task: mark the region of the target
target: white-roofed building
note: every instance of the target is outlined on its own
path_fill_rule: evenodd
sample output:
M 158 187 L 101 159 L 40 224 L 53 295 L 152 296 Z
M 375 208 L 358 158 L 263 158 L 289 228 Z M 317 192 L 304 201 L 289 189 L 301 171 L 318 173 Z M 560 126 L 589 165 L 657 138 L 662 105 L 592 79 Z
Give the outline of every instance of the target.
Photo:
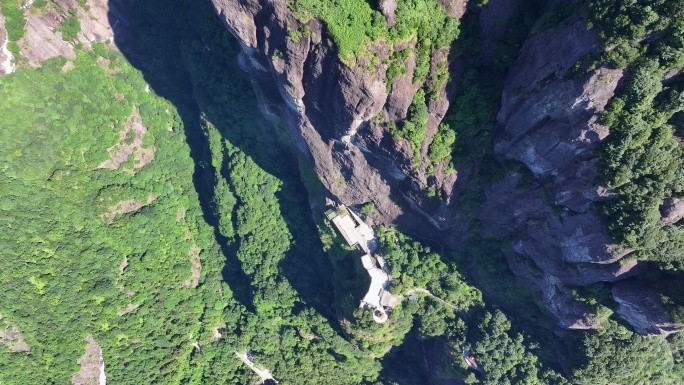
M 344 206 L 340 206 L 337 210 L 327 210 L 326 215 L 334 224 L 349 246 L 358 248 L 366 253 L 361 258 L 362 265 L 369 275 L 371 280 L 370 286 L 366 294 L 360 303 L 360 307 L 377 309 L 383 314 L 382 323 L 388 319 L 384 307 L 390 308 L 396 305 L 398 300 L 388 291 L 390 278 L 388 265 L 382 257 L 374 257 L 372 254 L 378 249 L 378 244 L 375 233 L 372 228 L 363 221 L 355 213 Z M 380 319 L 374 314 L 374 318 L 377 322 Z

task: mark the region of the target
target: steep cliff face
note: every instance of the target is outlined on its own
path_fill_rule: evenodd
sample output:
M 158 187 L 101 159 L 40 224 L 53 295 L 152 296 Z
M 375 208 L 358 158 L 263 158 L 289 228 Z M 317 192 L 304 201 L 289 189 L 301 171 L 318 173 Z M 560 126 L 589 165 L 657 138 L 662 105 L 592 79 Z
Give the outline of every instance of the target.
M 300 30 L 303 25 L 288 8 L 286 0 L 212 0 L 220 17 L 242 44 L 241 68 L 250 74 L 262 99 L 263 113 L 285 123 L 297 147 L 309 158 L 332 197 L 350 205 L 373 201 L 381 221 L 401 227 L 454 248 L 460 248 L 468 225 L 454 222 L 455 183 L 460 173 L 468 174 L 467 168 L 450 174 L 445 164 L 437 164 L 429 173 L 426 159 L 430 143 L 449 106 L 463 70 L 462 56 L 450 63 L 451 82 L 438 90 L 439 97 L 428 100 L 429 121 L 425 138 L 417 158 L 408 142 L 390 135 L 387 124 L 405 119 L 412 101 L 420 85 L 413 82 L 415 66 L 414 42 L 388 48 L 382 41 L 368 48 L 380 59 L 375 64 L 358 59 L 351 66 L 341 61 L 321 20 L 313 19 L 306 22 L 309 33 L 294 39 L 288 31 Z M 558 317 L 561 327 L 582 329 L 599 327 L 599 323 L 583 304 L 573 300 L 569 286 L 618 281 L 639 273 L 643 264 L 635 260 L 622 261 L 630 251 L 611 244 L 591 203 L 613 198 L 609 190 L 594 185 L 598 158 L 594 150 L 609 132 L 596 121 L 624 76 L 621 70 L 602 68 L 581 77 L 571 77 L 569 71 L 581 57 L 599 52 L 602 47 L 596 32 L 587 28 L 576 14 L 552 29 L 530 35 L 509 70 L 502 94 L 492 152 L 500 160 L 518 160 L 524 168 L 510 172 L 486 189 L 486 198 L 478 212 L 482 235 L 495 234 L 511 241 L 512 249 L 507 256 L 511 270 L 539 288 L 547 308 Z M 480 12 L 481 61 L 486 64 L 493 62 L 499 41 L 505 37 L 512 15 L 522 2 L 514 0 L 492 0 Z M 384 60 L 391 51 L 409 50 L 405 64 L 406 71 L 387 86 Z M 395 23 L 395 1 L 380 1 L 379 8 L 390 26 Z M 440 2 L 452 17 L 463 17 L 466 2 Z M 439 49 L 431 54 L 431 72 L 450 52 Z M 426 190 L 438 191 L 442 199 L 427 196 Z M 629 323 L 634 319 L 626 309 L 620 313 Z M 525 173 L 533 173 L 530 183 L 521 183 Z M 634 326 L 639 332 L 650 333 L 652 329 Z
M 573 328 L 596 327 L 596 322 L 580 304 L 571 302 L 565 285 L 587 285 L 602 281 L 617 281 L 638 272 L 640 265 L 637 261 L 620 262 L 628 251 L 610 243 L 595 212 L 589 208 L 592 202 L 610 199 L 611 193 L 594 185 L 597 158 L 593 150 L 608 134 L 607 129 L 597 123 L 597 114 L 602 112 L 622 76 L 622 71 L 602 68 L 580 78 L 569 78 L 568 71 L 581 57 L 598 52 L 600 46 L 597 34 L 578 21 L 571 19 L 564 27 L 532 36 L 523 46 L 518 59 L 511 68 L 502 94 L 502 106 L 497 118 L 499 126 L 494 144 L 494 152 L 498 157 L 522 162 L 534 175 L 534 182 L 529 188 L 517 189 L 521 175 L 513 172 L 491 187 L 480 217 L 484 224 L 483 231 L 508 236 L 513 232 L 513 252 L 532 261 L 543 273 L 536 277 L 528 272 L 519 259 L 509 255 L 509 264 L 518 274 L 528 276 L 542 291 L 546 305 L 560 320 L 562 326 Z
M 618 313 L 628 322 L 630 323 L 637 332 L 642 334 L 667 335 L 684 330 L 684 325 L 674 322 L 669 313 L 658 299 L 658 294 L 651 288 L 644 284 L 634 280 L 626 280 L 615 284 L 612 289 L 613 298 L 619 305 Z
M 382 64 L 389 50 L 382 42 L 370 48 L 379 58 L 380 64 L 371 69 L 362 58 L 352 67 L 342 63 L 331 43 L 331 38 L 320 21 L 313 18 L 305 24 L 310 32 L 294 40 L 287 32 L 302 29 L 303 24 L 295 18 L 284 0 L 271 1 L 259 0 L 213 0 L 217 11 L 231 33 L 239 39 L 242 45 L 241 67 L 251 75 L 262 98 L 265 115 L 284 121 L 295 143 L 309 159 L 332 196 L 349 205 L 361 204 L 373 201 L 379 215 L 383 221 L 404 226 L 427 236 L 446 227 L 448 216 L 446 207 L 435 200 L 427 207 L 422 200 L 427 200 L 421 189 L 428 186 L 428 178 L 422 165 L 417 170 L 411 166 L 412 153 L 408 142 L 392 138 L 384 123 L 405 118 L 418 86 L 413 84 L 414 56 L 410 55 L 406 62 L 407 74 L 399 75 L 389 93 L 385 80 L 386 65 Z M 430 140 L 449 105 L 446 88 L 439 91 L 443 98 L 429 101 L 428 139 L 423 144 L 421 155 L 425 158 Z M 455 180 L 455 175 L 447 177 L 443 175 L 430 181 L 432 187 L 450 189 Z M 435 67 L 445 52 L 433 52 L 431 61 Z M 383 11 L 391 15 L 396 4 L 383 3 Z M 390 47 L 395 51 L 413 48 L 410 41 L 403 47 Z
M 0 7 L 0 77 L 13 72 L 17 66 L 27 66 L 38 67 L 45 61 L 59 56 L 74 60 L 76 56 L 75 46 L 80 45 L 87 49 L 91 49 L 93 44 L 112 41 L 114 37 L 114 31 L 108 16 L 112 15 L 112 20 L 118 20 L 116 8 L 110 4 L 109 0 L 87 0 L 82 3 L 75 0 L 57 0 L 44 6 L 31 8 L 32 1 L 28 1 L 20 9 L 25 20 L 25 25 L 17 41 L 11 41 L 6 26 L 6 19 Z M 70 13 L 78 18 L 78 30 L 71 40 L 63 34 L 62 27 Z M 9 44 L 15 44 L 18 56 L 14 57 L 9 48 Z

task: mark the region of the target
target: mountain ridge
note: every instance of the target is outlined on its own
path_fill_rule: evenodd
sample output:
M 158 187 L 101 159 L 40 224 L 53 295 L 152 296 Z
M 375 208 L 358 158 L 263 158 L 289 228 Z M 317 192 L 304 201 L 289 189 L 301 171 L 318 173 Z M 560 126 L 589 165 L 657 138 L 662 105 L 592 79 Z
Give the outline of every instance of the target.
M 455 93 L 463 87 L 468 50 L 455 55 L 449 46 L 431 50 L 428 77 L 416 80 L 416 57 L 420 55 L 417 38 L 392 45 L 381 39 L 363 46 L 352 62 L 339 56 L 326 23 L 314 17 L 304 20 L 283 1 L 260 1 L 214 0 L 214 6 L 230 32 L 242 43 L 241 67 L 250 74 L 267 113 L 284 123 L 300 150 L 307 155 L 332 198 L 351 206 L 373 202 L 378 220 L 439 241 L 453 249 L 463 250 L 474 224 L 479 223 L 479 236 L 495 235 L 510 240 L 512 251 L 504 253 L 512 271 L 538 288 L 546 308 L 558 318 L 560 327 L 574 329 L 600 328 L 600 321 L 585 304 L 573 298 L 573 287 L 618 281 L 638 275 L 644 269 L 644 262 L 625 258 L 631 250 L 613 243 L 592 205 L 616 197 L 607 187 L 596 185 L 598 155 L 594 151 L 608 135 L 608 128 L 599 123 L 599 117 L 623 80 L 624 70 L 600 67 L 583 76 L 572 75 L 575 64 L 585 57 L 602 53 L 603 45 L 596 30 L 588 27 L 582 16 L 585 11 L 579 2 L 550 27 L 547 19 L 555 17 L 562 3 L 550 1 L 546 6 L 508 68 L 501 92 L 501 103 L 491 144 L 493 156 L 499 162 L 515 161 L 517 165 L 483 190 L 485 197 L 474 215 L 458 216 L 459 198 L 465 195 L 479 167 L 476 162 L 457 164 L 452 171 L 448 161 L 429 162 L 430 146 L 439 140 L 437 129 L 456 105 Z M 468 7 L 468 11 L 450 13 L 458 17 L 472 13 L 477 15 L 477 34 L 485 43 L 478 62 L 494 65 L 507 30 L 522 7 L 521 2 L 492 0 L 483 8 L 460 2 L 446 11 Z M 432 94 L 425 98 L 426 126 L 419 148 L 392 130 L 402 122 L 411 121 L 416 112 L 415 101 L 425 89 Z M 393 53 L 407 51 L 403 74 L 390 77 Z M 379 8 L 390 25 L 397 6 L 395 2 L 382 2 Z M 626 320 L 643 333 L 669 334 L 664 328 L 644 328 L 627 315 Z M 438 72 L 448 56 L 450 81 L 438 82 Z M 524 174 L 531 174 L 530 186 L 520 188 Z M 653 312 L 634 303 L 630 304 L 631 311 Z M 524 266 L 533 263 L 540 276 Z

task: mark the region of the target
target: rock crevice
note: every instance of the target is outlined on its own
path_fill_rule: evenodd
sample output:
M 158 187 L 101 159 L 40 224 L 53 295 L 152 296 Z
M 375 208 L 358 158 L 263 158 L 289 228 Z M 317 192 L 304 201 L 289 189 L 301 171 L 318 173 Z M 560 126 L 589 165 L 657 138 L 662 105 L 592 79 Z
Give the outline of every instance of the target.
M 455 220 L 456 181 L 474 172 L 466 169 L 447 174 L 445 164 L 436 164 L 432 175 L 425 162 L 432 137 L 448 109 L 464 67 L 462 56 L 449 64 L 452 81 L 438 91 L 438 99 L 427 101 L 429 114 L 427 131 L 421 148 L 413 150 L 406 140 L 394 138 L 389 131 L 390 123 L 404 120 L 419 86 L 412 82 L 416 59 L 414 41 L 390 48 L 374 42 L 370 49 L 382 59 L 371 67 L 363 58 L 351 66 L 341 61 L 323 22 L 314 18 L 305 22 L 309 33 L 294 40 L 287 31 L 301 30 L 303 23 L 294 17 L 284 0 L 213 0 L 217 13 L 242 46 L 240 67 L 251 75 L 265 115 L 286 125 L 294 143 L 312 164 L 332 198 L 349 206 L 374 201 L 378 221 L 403 228 L 423 237 L 459 250 L 470 229 Z M 555 28 L 528 36 L 506 77 L 491 151 L 499 161 L 519 161 L 520 167 L 486 188 L 484 200 L 476 210 L 482 236 L 494 235 L 511 241 L 512 249 L 506 253 L 510 269 L 538 288 L 545 304 L 564 328 L 594 328 L 600 326 L 583 304 L 572 299 L 570 287 L 621 281 L 642 272 L 642 262 L 621 260 L 632 251 L 611 243 L 594 208 L 596 203 L 616 197 L 608 188 L 595 185 L 598 157 L 595 150 L 609 132 L 597 119 L 619 86 L 624 75 L 622 70 L 600 68 L 581 77 L 571 75 L 570 70 L 580 58 L 599 53 L 603 48 L 597 32 L 587 27 L 576 13 Z M 492 0 L 478 13 L 483 48 L 480 60 L 486 65 L 494 59 L 497 44 L 502 41 L 522 2 L 515 0 Z M 406 73 L 397 77 L 389 87 L 385 83 L 386 66 L 382 62 L 388 51 L 412 50 L 405 60 Z M 390 26 L 395 22 L 395 2 L 382 0 L 378 6 Z M 466 1 L 440 2 L 453 17 L 463 17 Z M 670 223 L 682 217 L 677 203 L 663 206 L 663 220 Z M 431 72 L 449 55 L 448 50 L 435 50 L 431 56 Z M 521 178 L 529 172 L 534 183 L 521 188 Z M 428 196 L 427 189 L 437 193 L 441 199 Z M 413 151 L 418 151 L 419 164 L 415 166 Z M 653 330 L 634 326 L 638 331 L 649 333 Z M 631 317 L 620 313 L 630 323 Z

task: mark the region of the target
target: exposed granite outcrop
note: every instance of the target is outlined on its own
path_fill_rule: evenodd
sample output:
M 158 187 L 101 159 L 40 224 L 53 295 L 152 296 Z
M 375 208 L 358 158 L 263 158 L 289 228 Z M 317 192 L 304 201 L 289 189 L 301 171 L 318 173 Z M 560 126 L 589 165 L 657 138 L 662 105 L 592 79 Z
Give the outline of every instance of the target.
M 396 17 L 395 12 L 398 6 L 396 0 L 380 0 L 378 8 L 385 17 L 387 21 L 386 25 L 388 29 L 392 27 L 396 24 Z
M 116 16 L 117 12 L 110 6 L 110 0 L 86 0 L 84 5 L 76 0 L 56 0 L 40 8 L 31 8 L 33 2 L 27 2 L 24 9 L 26 22 L 23 37 L 16 42 L 19 48 L 19 57 L 13 58 L 7 49 L 6 32 L 4 26 L 4 18 L 0 14 L 0 76 L 12 71 L 14 67 L 12 60 L 22 65 L 25 63 L 31 66 L 38 66 L 43 62 L 49 59 L 61 56 L 73 60 L 76 56 L 74 45 L 78 44 L 87 49 L 91 48 L 93 44 L 113 40 L 114 34 L 109 15 Z M 80 29 L 74 41 L 66 41 L 60 29 L 70 11 L 78 17 Z M 115 48 L 112 44 L 111 48 Z
M 628 280 L 614 284 L 612 290 L 613 298 L 619 305 L 618 314 L 629 323 L 639 334 L 665 335 L 684 330 L 684 324 L 678 324 L 673 321 L 669 313 L 658 299 L 658 294 L 652 288 L 645 284 L 636 280 Z
M 464 15 L 466 11 L 466 6 L 469 0 L 435 0 L 441 5 L 442 5 L 449 15 L 455 18 L 460 18 Z
M 415 62 L 412 41 L 388 48 L 382 41 L 369 48 L 381 59 L 374 65 L 361 60 L 351 66 L 341 62 L 321 21 L 314 19 L 306 23 L 312 33 L 293 41 L 286 31 L 303 27 L 292 14 L 284 0 L 212 0 L 220 17 L 242 45 L 241 67 L 250 74 L 262 101 L 261 108 L 267 116 L 285 123 L 296 145 L 308 157 L 332 197 L 350 206 L 374 201 L 379 220 L 458 249 L 468 230 L 467 224 L 454 222 L 454 187 L 457 179 L 473 171 L 466 169 L 447 175 L 444 165 L 434 165 L 435 175 L 428 175 L 425 161 L 429 144 L 451 101 L 463 68 L 462 57 L 450 63 L 452 81 L 439 91 L 439 97 L 429 102 L 429 124 L 418 167 L 412 164 L 413 151 L 406 141 L 392 138 L 386 124 L 404 119 L 419 85 L 412 83 Z M 540 289 L 543 302 L 565 328 L 582 329 L 599 327 L 599 323 L 584 304 L 573 300 L 570 287 L 625 280 L 641 272 L 644 264 L 636 260 L 622 261 L 631 251 L 612 244 L 591 204 L 615 198 L 609 189 L 594 184 L 598 159 L 594 151 L 609 132 L 597 120 L 624 76 L 621 70 L 602 68 L 580 77 L 570 76 L 568 71 L 581 57 L 598 52 L 603 48 L 596 31 L 588 29 L 575 14 L 557 28 L 529 36 L 507 76 L 492 150 L 500 161 L 520 161 L 520 167 L 489 187 L 478 214 L 482 235 L 492 234 L 511 240 L 512 247 L 507 256 L 511 271 Z M 492 61 L 492 48 L 504 35 L 511 20 L 508 14 L 521 5 L 518 0 L 491 0 L 479 17 L 484 46 L 482 62 Z M 405 49 L 413 50 L 405 61 L 407 73 L 396 78 L 388 94 L 383 59 L 391 52 Z M 461 17 L 465 11 L 465 1 L 439 1 L 452 16 Z M 391 26 L 396 3 L 382 0 L 379 7 Z M 432 53 L 431 72 L 448 53 L 447 49 Z M 424 192 L 428 187 L 440 192 L 442 199 L 431 198 Z M 527 172 L 531 182 L 521 182 Z
M 514 255 L 508 257 L 510 268 L 540 289 L 547 308 L 558 317 L 561 325 L 570 328 L 596 327 L 598 323 L 590 319 L 580 303 L 574 302 L 565 287 L 579 285 L 584 286 L 599 282 L 616 282 L 638 274 L 643 269 L 643 263 L 635 260 L 624 261 L 620 260 L 631 251 L 612 244 L 597 215 L 591 208 L 592 203 L 610 199 L 615 195 L 606 188 L 594 186 L 598 157 L 593 151 L 608 134 L 608 130 L 597 122 L 599 113 L 603 111 L 623 76 L 623 71 L 603 68 L 578 78 L 569 76 L 568 71 L 581 57 L 598 52 L 601 47 L 597 34 L 578 21 L 571 21 L 564 26 L 532 36 L 522 47 L 518 58 L 509 71 L 502 97 L 502 106 L 497 118 L 499 126 L 494 143 L 494 154 L 501 159 L 519 161 L 533 174 L 531 186 L 520 186 L 522 175 L 513 171 L 489 189 L 480 216 L 483 226 L 482 232 L 498 234 L 512 239 Z M 519 258 L 535 265 L 543 274 L 539 278 L 520 268 Z
M 65 41 L 59 28 L 65 17 L 59 12 L 57 7 L 50 7 L 43 11 L 33 14 L 29 14 L 26 20 L 25 35 L 17 42 L 21 50 L 20 56 L 26 59 L 31 66 L 38 66 L 43 62 L 49 59 L 61 56 L 71 59 L 75 59 L 76 55 L 73 47 L 69 42 Z
M 10 352 L 15 353 L 26 353 L 31 351 L 30 347 L 25 341 L 23 335 L 16 325 L 7 321 L 3 321 L 0 325 L 0 344 L 4 345 L 8 348 Z M 2 319 L 2 315 L 0 313 L 0 319 Z
M 96 384 L 101 385 L 106 385 L 105 365 L 101 347 L 94 339 L 92 335 L 88 335 L 84 340 L 87 344 L 83 356 L 76 361 L 80 367 L 80 371 L 72 377 L 72 385 L 92 385 Z
M 671 224 L 676 223 L 684 217 L 684 201 L 676 198 L 667 198 L 661 206 L 660 211 L 662 217 L 661 219 L 664 223 Z
M 265 113 L 284 122 L 297 145 L 309 159 L 331 195 L 348 205 L 353 205 L 373 201 L 378 214 L 384 222 L 402 225 L 428 235 L 445 225 L 442 221 L 434 219 L 417 200 L 426 198 L 420 189 L 428 183 L 426 175 L 414 172 L 411 164 L 412 152 L 406 141 L 393 139 L 384 123 L 404 118 L 419 85 L 412 84 L 413 53 L 406 62 L 408 74 L 398 77 L 389 95 L 385 80 L 386 65 L 382 61 L 372 72 L 360 61 L 351 67 L 342 62 L 331 45 L 331 39 L 321 22 L 314 19 L 306 23 L 311 33 L 296 40 L 288 36 L 288 30 L 298 29 L 303 26 L 292 14 L 285 1 L 248 0 L 213 0 L 215 8 L 231 33 L 238 38 L 242 46 L 241 67 L 251 74 L 263 103 Z M 432 134 L 446 111 L 449 99 L 445 97 L 440 103 L 433 103 L 429 106 Z M 381 42 L 370 48 L 382 59 L 391 51 Z M 383 2 L 383 11 L 388 14 L 394 10 L 391 2 Z M 414 42 L 402 47 L 390 47 L 396 50 L 413 49 Z M 445 184 L 433 179 L 433 186 Z M 379 113 L 383 120 L 373 120 Z

